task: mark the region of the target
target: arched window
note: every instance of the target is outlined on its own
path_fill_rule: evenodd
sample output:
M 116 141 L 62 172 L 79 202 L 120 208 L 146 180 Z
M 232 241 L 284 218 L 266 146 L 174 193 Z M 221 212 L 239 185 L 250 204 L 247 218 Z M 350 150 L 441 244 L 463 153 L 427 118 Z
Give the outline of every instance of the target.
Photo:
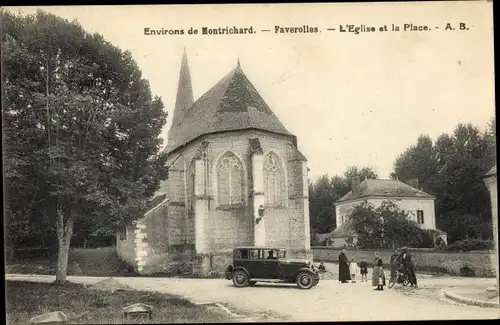
M 231 152 L 226 152 L 219 160 L 217 166 L 218 202 L 219 206 L 239 205 L 243 203 L 244 191 L 244 178 L 242 162 Z
M 266 205 L 282 205 L 283 203 L 285 185 L 284 182 L 284 170 L 279 157 L 276 153 L 272 152 L 265 156 L 263 167 L 264 167 L 265 200 Z
M 194 213 L 194 208 L 196 203 L 195 188 L 195 162 L 193 161 L 190 165 L 187 175 L 187 205 L 188 213 Z

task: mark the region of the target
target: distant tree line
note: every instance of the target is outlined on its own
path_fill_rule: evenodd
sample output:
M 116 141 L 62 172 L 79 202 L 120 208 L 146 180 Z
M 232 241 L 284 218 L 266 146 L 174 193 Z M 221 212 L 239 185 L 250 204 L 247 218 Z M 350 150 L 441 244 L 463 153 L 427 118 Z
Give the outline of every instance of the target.
M 336 214 L 334 206 L 335 202 L 350 191 L 354 183 L 358 181 L 362 181 L 366 178 L 371 179 L 376 179 L 379 177 L 372 167 L 365 167 L 349 166 L 341 177 L 337 175 L 330 178 L 326 174 L 321 176 L 313 183 L 309 183 L 309 201 L 311 229 L 316 233 L 326 233 L 331 231 L 336 228 Z
M 491 205 L 488 191 L 483 181 L 483 177 L 496 163 L 496 120 L 492 117 L 484 133 L 471 124 L 458 124 L 452 134 L 442 134 L 434 141 L 427 135 L 420 135 L 415 144 L 406 149 L 395 161 L 391 178 L 411 184 L 436 197 L 436 222 L 438 228 L 448 233 L 448 242 L 452 242 L 469 238 L 488 239 L 492 237 Z M 337 227 L 334 203 L 352 189 L 353 179 L 377 178 L 376 172 L 369 167 L 361 168 L 351 167 L 341 176 L 330 177 L 325 174 L 309 185 L 309 197 L 311 228 L 315 233 L 328 233 Z

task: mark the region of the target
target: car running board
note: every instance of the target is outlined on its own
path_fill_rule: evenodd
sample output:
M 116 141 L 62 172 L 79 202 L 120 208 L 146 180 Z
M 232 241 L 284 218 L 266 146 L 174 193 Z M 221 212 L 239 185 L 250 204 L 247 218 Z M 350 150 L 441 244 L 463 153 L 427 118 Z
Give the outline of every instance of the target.
M 274 279 L 258 278 L 251 278 L 253 279 L 249 279 L 249 281 L 262 282 L 280 283 L 286 282 L 284 280 L 280 279 Z

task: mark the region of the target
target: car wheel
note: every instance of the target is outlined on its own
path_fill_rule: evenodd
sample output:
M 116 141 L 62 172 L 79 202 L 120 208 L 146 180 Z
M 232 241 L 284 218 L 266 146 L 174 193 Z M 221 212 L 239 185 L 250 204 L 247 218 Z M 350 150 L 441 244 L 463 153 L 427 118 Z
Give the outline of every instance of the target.
M 256 281 L 249 281 L 249 285 L 252 286 L 256 286 L 254 285 L 258 282 Z
M 309 289 L 314 286 L 314 281 L 315 281 L 312 275 L 308 273 L 304 272 L 301 272 L 297 277 L 296 284 L 297 282 L 298 287 L 302 289 Z
M 249 283 L 249 281 L 247 273 L 241 270 L 236 270 L 238 271 L 233 272 L 232 281 L 233 279 L 233 284 L 237 287 L 246 287 Z
M 314 281 L 313 287 L 314 286 L 316 286 L 319 282 L 319 278 L 315 278 Z

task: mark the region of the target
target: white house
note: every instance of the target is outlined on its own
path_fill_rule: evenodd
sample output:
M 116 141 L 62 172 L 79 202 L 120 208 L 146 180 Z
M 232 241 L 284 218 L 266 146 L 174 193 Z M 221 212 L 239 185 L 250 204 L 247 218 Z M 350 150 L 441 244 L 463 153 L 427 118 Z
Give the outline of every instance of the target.
M 446 242 L 446 233 L 436 228 L 435 205 L 435 197 L 416 188 L 397 180 L 387 179 L 365 179 L 363 182 L 353 185 L 353 189 L 335 203 L 337 228 L 332 232 L 322 238 L 329 238 L 332 246 L 340 247 L 345 245 L 354 244 L 349 242 L 350 238 L 356 235 L 350 226 L 349 216 L 354 208 L 366 201 L 376 208 L 381 205 L 383 201 L 392 201 L 423 229 L 429 229 L 436 230 L 440 237 Z

